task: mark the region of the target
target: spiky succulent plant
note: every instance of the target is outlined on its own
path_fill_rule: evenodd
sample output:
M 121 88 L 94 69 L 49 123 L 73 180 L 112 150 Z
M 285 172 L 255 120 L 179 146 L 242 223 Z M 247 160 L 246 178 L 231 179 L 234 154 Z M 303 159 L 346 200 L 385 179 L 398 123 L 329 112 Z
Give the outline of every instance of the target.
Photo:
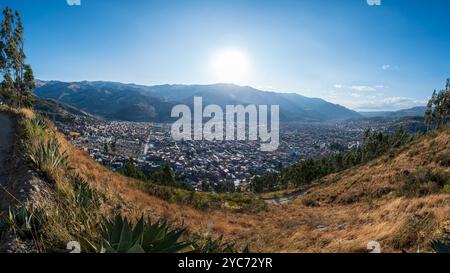
M 432 241 L 431 246 L 435 252 L 440 253 L 450 253 L 450 231 L 447 231 L 446 234 L 447 238 L 442 240 L 436 240 Z
M 185 229 L 172 229 L 167 222 L 163 221 L 152 223 L 149 218 L 142 218 L 134 225 L 120 215 L 116 215 L 112 220 L 104 220 L 101 229 L 101 239 L 99 245 L 90 244 L 90 247 L 93 251 L 101 253 L 176 253 L 186 248 L 190 244 L 179 240 Z

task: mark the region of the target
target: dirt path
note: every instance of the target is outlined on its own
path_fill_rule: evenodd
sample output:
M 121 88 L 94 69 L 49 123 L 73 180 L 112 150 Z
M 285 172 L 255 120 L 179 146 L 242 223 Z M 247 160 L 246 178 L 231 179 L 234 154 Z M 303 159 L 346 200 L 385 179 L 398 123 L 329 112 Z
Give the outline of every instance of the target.
M 294 200 L 299 197 L 306 195 L 308 192 L 308 190 L 301 190 L 303 191 L 299 191 L 283 196 L 274 198 L 270 198 L 264 199 L 265 202 L 270 204 L 279 205 L 286 204 Z
M 4 185 L 7 180 L 7 169 L 6 169 L 9 156 L 11 152 L 11 147 L 13 140 L 13 124 L 11 120 L 7 115 L 0 113 L 0 184 Z

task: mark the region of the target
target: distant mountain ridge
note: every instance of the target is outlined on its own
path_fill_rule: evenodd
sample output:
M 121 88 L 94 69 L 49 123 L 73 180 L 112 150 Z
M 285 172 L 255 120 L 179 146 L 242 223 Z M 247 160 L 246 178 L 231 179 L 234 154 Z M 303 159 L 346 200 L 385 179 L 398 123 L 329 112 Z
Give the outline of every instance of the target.
M 369 112 L 359 112 L 362 116 L 370 118 L 375 117 L 387 117 L 391 118 L 406 117 L 423 117 L 427 108 L 424 106 L 418 106 L 412 108 L 399 110 L 397 111 L 389 111 Z
M 344 120 L 346 119 L 363 117 L 358 113 L 339 105 L 330 103 L 322 99 L 307 97 L 292 93 L 281 93 L 262 91 L 251 87 L 228 84 L 198 85 L 168 85 L 148 86 L 99 81 L 92 82 L 86 81 L 81 82 L 39 81 L 35 92 L 37 96 L 62 102 L 73 106 L 81 110 L 102 118 L 114 120 L 158 122 L 166 122 L 171 120 L 170 113 L 173 106 L 177 104 L 193 105 L 194 96 L 201 96 L 203 100 L 203 105 L 214 104 L 224 107 L 228 105 L 247 105 L 251 104 L 262 105 L 280 105 L 280 121 L 320 121 Z

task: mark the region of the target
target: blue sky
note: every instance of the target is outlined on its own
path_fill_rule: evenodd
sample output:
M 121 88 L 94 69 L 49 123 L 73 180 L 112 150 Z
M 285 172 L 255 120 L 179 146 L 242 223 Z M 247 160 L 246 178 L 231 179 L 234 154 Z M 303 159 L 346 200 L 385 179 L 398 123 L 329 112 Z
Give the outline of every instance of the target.
M 211 59 L 220 52 L 230 48 L 238 50 L 248 58 L 250 65 L 247 77 L 240 83 L 265 90 L 297 93 L 308 96 L 319 97 L 358 110 L 394 110 L 423 104 L 433 90 L 443 87 L 446 78 L 450 76 L 450 0 L 382 0 L 380 6 L 369 6 L 365 0 L 228 0 L 224 1 L 166 0 L 157 1 L 145 0 L 81 0 L 81 6 L 69 6 L 65 0 L 2 0 L 0 6 L 8 5 L 21 12 L 26 27 L 26 51 L 37 78 L 69 81 L 88 80 L 105 80 L 146 84 L 207 84 L 216 82 L 211 72 Z

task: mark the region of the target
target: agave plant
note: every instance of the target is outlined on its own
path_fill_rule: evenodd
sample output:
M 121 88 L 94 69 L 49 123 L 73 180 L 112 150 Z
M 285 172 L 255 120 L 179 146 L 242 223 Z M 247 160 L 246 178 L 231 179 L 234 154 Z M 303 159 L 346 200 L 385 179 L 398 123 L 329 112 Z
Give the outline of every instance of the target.
M 37 231 L 40 227 L 40 223 L 37 216 L 38 212 L 33 209 L 29 209 L 24 207 L 21 207 L 15 210 L 10 207 L 8 213 L 7 217 L 2 220 L 2 225 L 4 229 L 8 229 L 14 233 L 18 234 L 21 238 L 27 238 L 32 237 L 33 233 Z
M 146 221 L 142 216 L 136 225 L 131 224 L 127 219 L 117 214 L 112 220 L 105 220 L 101 227 L 101 241 L 99 246 L 92 244 L 89 246 L 93 251 L 101 253 L 176 253 L 186 248 L 190 244 L 179 241 L 180 237 L 185 231 L 184 229 L 171 229 L 168 223 L 164 221 L 159 221 L 152 224 L 148 217 Z
M 449 244 L 450 238 L 450 232 L 448 231 L 446 232 L 447 238 L 447 240 L 436 240 L 432 241 L 431 246 L 435 252 L 440 253 L 450 253 L 450 242 Z
M 73 182 L 74 190 L 74 197 L 73 195 L 74 200 L 80 207 L 84 209 L 89 208 L 95 208 L 99 206 L 99 205 L 98 201 L 99 197 L 96 191 L 91 188 L 84 178 L 83 178 L 77 173 L 75 173 L 75 174 L 71 176 Z
M 60 151 L 59 144 L 55 138 L 51 138 L 46 141 L 42 141 L 38 143 L 34 146 L 30 148 L 29 157 L 31 161 L 48 179 L 52 180 L 56 171 L 60 169 L 66 169 L 68 164 L 68 157 L 65 153 Z
M 36 128 L 40 128 L 40 129 L 44 130 L 48 128 L 48 124 L 44 117 L 40 116 L 42 115 L 37 115 L 36 117 L 31 120 L 31 124 Z

